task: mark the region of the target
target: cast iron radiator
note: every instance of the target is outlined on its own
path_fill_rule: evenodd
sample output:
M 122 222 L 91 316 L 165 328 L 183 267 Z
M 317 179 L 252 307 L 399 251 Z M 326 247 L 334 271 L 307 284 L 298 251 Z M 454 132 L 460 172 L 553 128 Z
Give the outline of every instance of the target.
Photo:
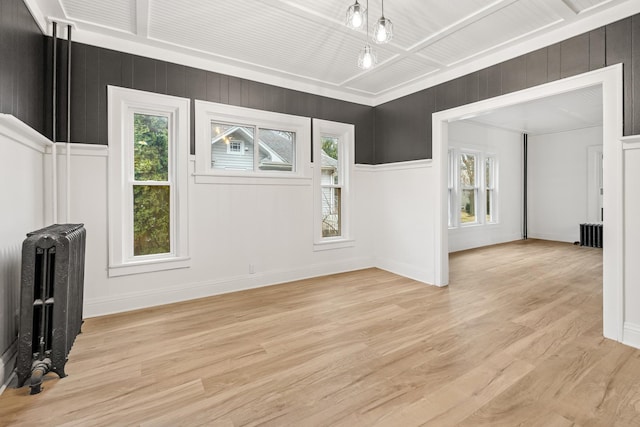
M 22 251 L 21 302 L 17 366 L 18 387 L 22 387 L 30 377 L 31 394 L 40 393 L 43 376 L 52 371 L 62 378 L 66 376 L 64 369 L 69 353 L 76 336 L 81 330 L 82 320 L 86 231 L 83 224 L 56 224 L 27 234 Z
M 602 248 L 603 246 L 603 224 L 595 224 L 585 223 L 580 225 L 580 246 L 585 246 L 589 247 Z

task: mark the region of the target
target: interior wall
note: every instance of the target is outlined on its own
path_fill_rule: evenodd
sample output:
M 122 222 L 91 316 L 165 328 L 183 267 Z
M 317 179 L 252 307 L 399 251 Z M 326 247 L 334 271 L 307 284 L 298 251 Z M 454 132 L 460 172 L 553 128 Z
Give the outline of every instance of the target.
M 466 121 L 451 122 L 449 126 L 449 148 L 467 149 L 494 154 L 498 164 L 497 183 L 497 205 L 498 223 L 465 226 L 449 229 L 449 252 L 457 251 L 517 240 L 521 238 L 522 234 L 522 139 L 521 133 Z
M 506 94 L 619 63 L 623 63 L 624 97 L 624 135 L 640 134 L 640 114 L 634 114 L 640 107 L 640 48 L 640 13 L 600 28 L 478 71 L 375 107 L 376 122 L 375 163 L 379 164 L 432 158 L 431 113 L 441 111 Z M 402 134 L 402 139 L 394 136 Z
M 3 201 L 0 211 L 0 388 L 13 368 L 17 328 L 21 259 L 21 245 L 27 233 L 44 225 L 43 164 L 44 146 L 29 143 L 12 128 L 7 128 L 7 123 L 14 123 L 6 114 L 17 117 L 41 133 L 45 133 L 44 114 L 45 71 L 44 64 L 44 37 L 22 0 L 1 0 L 0 5 L 0 114 L 0 192 Z
M 87 230 L 87 253 L 85 276 L 85 317 L 89 317 L 273 284 L 315 276 L 359 269 L 373 266 L 372 201 L 371 195 L 376 192 L 370 170 L 365 167 L 355 167 L 352 177 L 354 200 L 352 207 L 352 225 L 355 242 L 353 247 L 331 250 L 313 251 L 313 186 L 311 181 L 304 185 L 196 184 L 192 175 L 189 180 L 189 251 L 192 267 L 181 269 L 108 278 L 107 215 L 107 147 L 76 144 L 72 144 L 70 222 L 84 222 Z
M 366 164 L 373 163 L 374 129 L 374 113 L 372 107 L 270 85 L 208 71 L 74 42 L 72 53 L 72 66 L 71 139 L 73 143 L 108 144 L 107 123 L 107 86 L 111 85 L 182 97 L 308 117 L 353 124 L 356 128 L 355 154 L 357 163 Z M 66 124 L 66 112 L 62 107 L 66 105 L 66 81 L 60 84 L 60 124 Z M 59 72 L 63 74 L 66 66 L 66 42 L 59 41 Z M 191 123 L 191 154 L 195 153 L 193 100 L 192 102 Z M 51 45 L 51 39 L 47 37 L 47 46 Z M 65 134 L 60 127 L 59 134 Z
M 437 194 L 433 185 L 431 160 L 374 166 L 374 184 L 371 195 L 373 200 L 369 202 L 373 208 L 369 214 L 375 219 L 369 231 L 374 239 L 376 266 L 389 271 L 427 283 L 434 283 L 433 259 L 434 255 L 431 243 L 434 238 L 434 214 L 431 202 Z
M 0 5 L 0 112 L 13 115 L 41 133 L 45 135 L 45 63 L 44 38 L 39 28 L 22 0 L 1 0 Z
M 569 242 L 579 241 L 579 224 L 588 222 L 588 147 L 598 145 L 602 146 L 603 141 L 602 126 L 564 132 L 541 135 L 530 135 L 528 147 L 529 172 L 528 205 L 528 236 L 532 238 Z
M 640 138 L 636 137 L 634 141 L 624 148 L 624 181 L 635 185 L 625 185 L 624 191 L 625 209 L 625 222 L 626 238 L 624 244 L 625 269 L 624 273 L 624 342 L 640 349 L 640 310 L 638 310 L 638 301 L 640 301 L 640 264 L 637 259 L 640 252 L 640 223 L 637 219 L 640 208 L 640 193 L 637 189 L 636 183 L 640 182 Z
M 50 168 L 47 168 L 45 158 L 50 156 L 45 154 L 46 145 L 35 131 L 31 131 L 14 118 L 0 115 L 0 191 L 3 201 L 0 211 L 0 387 L 5 382 L 13 368 L 18 330 L 22 245 L 27 233 L 43 227 L 51 208 L 45 204 L 45 178 L 50 178 Z

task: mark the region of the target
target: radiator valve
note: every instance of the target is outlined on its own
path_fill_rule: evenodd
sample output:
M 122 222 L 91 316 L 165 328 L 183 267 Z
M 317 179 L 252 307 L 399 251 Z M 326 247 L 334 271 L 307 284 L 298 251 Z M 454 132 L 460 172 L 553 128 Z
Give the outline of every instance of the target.
M 31 388 L 30 395 L 37 394 L 41 392 L 41 385 L 44 377 L 51 369 L 51 360 L 48 358 L 41 360 L 35 360 L 32 365 L 31 375 L 29 387 Z

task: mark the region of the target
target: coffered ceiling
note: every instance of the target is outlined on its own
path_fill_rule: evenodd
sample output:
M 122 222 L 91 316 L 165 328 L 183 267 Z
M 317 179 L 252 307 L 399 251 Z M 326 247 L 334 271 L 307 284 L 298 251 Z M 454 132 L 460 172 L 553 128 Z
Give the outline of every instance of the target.
M 640 0 L 389 0 L 385 4 L 385 16 L 394 22 L 394 38 L 388 45 L 373 45 L 378 57 L 378 66 L 364 72 L 357 67 L 357 55 L 365 43 L 366 33 L 347 28 L 344 24 L 345 13 L 352 0 L 24 0 L 44 30 L 51 34 L 51 20 L 74 24 L 73 40 L 170 61 L 268 83 L 367 104 L 374 105 L 450 79 L 587 31 L 640 11 Z M 372 24 L 381 14 L 381 0 L 369 0 L 369 19 Z

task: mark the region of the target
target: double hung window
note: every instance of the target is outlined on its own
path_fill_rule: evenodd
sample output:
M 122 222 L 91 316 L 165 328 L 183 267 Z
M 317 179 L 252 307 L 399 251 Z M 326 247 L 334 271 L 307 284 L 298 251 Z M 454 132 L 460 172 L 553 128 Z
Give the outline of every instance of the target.
M 108 91 L 109 115 L 109 275 L 114 276 L 175 268 L 188 266 L 188 217 L 187 192 L 189 136 L 189 100 L 169 96 L 109 86 Z
M 448 151 L 449 160 L 448 187 L 448 204 L 449 214 L 448 223 L 450 228 L 463 227 L 467 225 L 477 225 L 497 223 L 497 162 L 494 155 L 482 152 L 453 148 Z
M 354 149 L 354 129 L 353 125 L 314 119 L 313 124 L 314 135 L 313 139 L 314 149 L 314 180 L 316 184 L 314 194 L 315 203 L 314 228 L 314 246 L 316 250 L 329 249 L 353 245 L 353 238 L 350 228 L 350 216 L 351 202 L 350 181 Z

